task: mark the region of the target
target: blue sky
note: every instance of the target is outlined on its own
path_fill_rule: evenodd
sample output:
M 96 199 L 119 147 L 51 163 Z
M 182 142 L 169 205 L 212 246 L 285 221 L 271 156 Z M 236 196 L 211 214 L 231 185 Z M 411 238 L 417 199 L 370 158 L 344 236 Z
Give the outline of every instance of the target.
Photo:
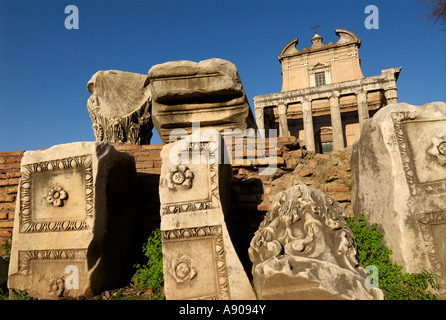
M 379 75 L 382 69 L 403 67 L 397 84 L 399 101 L 419 105 L 434 101 L 446 101 L 446 32 L 444 27 L 422 17 L 427 11 L 414 0 L 348 0 L 326 1 L 318 0 L 148 0 L 144 1 L 82 0 L 0 0 L 0 151 L 32 150 L 75 141 L 95 141 L 86 104 L 89 97 L 86 84 L 96 71 L 113 69 L 146 74 L 152 65 L 174 60 L 189 60 L 198 61 L 216 57 L 229 60 L 236 65 L 252 108 L 254 96 L 280 91 L 282 82 L 280 65 L 277 58 L 285 44 L 296 37 L 300 40 L 297 49 L 310 46 L 314 32 L 311 28 L 315 22 L 320 25 L 318 33 L 324 37 L 324 43 L 337 41 L 336 28 L 349 29 L 363 41 L 359 51 L 364 77 Z M 363 9 L 371 3 L 379 8 L 379 29 L 365 29 L 364 22 L 367 16 Z M 67 16 L 64 12 L 67 5 L 76 5 L 79 11 L 79 29 L 66 30 L 64 23 Z M 161 143 L 154 128 L 152 143 Z

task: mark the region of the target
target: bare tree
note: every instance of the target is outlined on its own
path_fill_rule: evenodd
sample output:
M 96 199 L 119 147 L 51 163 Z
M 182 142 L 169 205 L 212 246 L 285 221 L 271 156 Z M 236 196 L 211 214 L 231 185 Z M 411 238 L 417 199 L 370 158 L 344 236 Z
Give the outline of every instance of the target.
M 434 21 L 434 23 L 438 23 L 442 25 L 446 25 L 446 0 L 419 0 L 418 3 L 423 5 L 430 11 L 424 16 L 427 18 Z

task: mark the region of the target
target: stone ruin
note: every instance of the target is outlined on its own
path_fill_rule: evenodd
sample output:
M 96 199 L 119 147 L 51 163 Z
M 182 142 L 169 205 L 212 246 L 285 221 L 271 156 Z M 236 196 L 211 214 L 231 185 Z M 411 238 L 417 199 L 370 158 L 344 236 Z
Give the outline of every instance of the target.
M 161 154 L 163 161 L 159 189 L 161 205 L 161 229 L 163 245 L 163 258 L 166 299 L 234 299 L 239 300 L 256 299 L 247 276 L 234 248 L 224 217 L 229 214 L 229 190 L 232 172 L 230 164 L 226 164 L 221 161 L 226 150 L 224 141 L 218 131 L 212 130 L 209 136 L 204 136 L 204 131 L 199 131 L 183 140 L 164 146 Z
M 114 70 L 98 71 L 86 86 L 91 95 L 87 103 L 97 142 L 81 142 L 55 146 L 47 150 L 29 151 L 23 156 L 15 216 L 8 284 L 10 290 L 26 290 L 31 296 L 41 299 L 77 298 L 94 294 L 118 284 L 125 273 L 136 191 L 136 169 L 133 157 L 112 147 L 111 143 L 134 144 L 149 144 L 154 125 L 164 144 L 159 189 L 165 288 L 166 299 L 255 299 L 254 291 L 233 241 L 234 235 L 230 223 L 230 195 L 228 189 L 232 176 L 231 164 L 224 162 L 227 147 L 222 139 L 229 128 L 238 134 L 256 126 L 235 65 L 220 59 L 211 59 L 197 63 L 188 61 L 170 62 L 152 67 L 147 76 Z M 422 107 L 399 104 L 387 107 L 365 122 L 360 138 L 353 148 L 352 169 L 354 184 L 353 195 L 355 214 L 365 213 L 370 223 L 379 223 L 398 260 L 409 272 L 431 267 L 444 278 L 444 211 L 444 173 L 445 103 L 435 103 Z M 382 290 L 366 286 L 367 275 L 357 262 L 355 238 L 345 222 L 346 213 L 337 201 L 320 191 L 301 184 L 277 193 L 248 250 L 252 266 L 252 280 L 258 299 L 383 299 Z M 193 124 L 199 121 L 202 129 L 192 133 Z
M 101 141 L 136 144 L 150 144 L 153 126 L 151 115 L 151 92 L 148 86 L 148 76 L 140 74 L 115 70 L 109 70 L 96 72 L 87 84 L 87 88 L 91 95 L 87 102 L 87 106 L 93 125 L 92 127 L 97 141 Z
M 278 193 L 274 198 L 271 207 L 253 238 L 249 250 L 249 256 L 253 263 L 252 270 L 254 284 L 259 299 L 286 299 L 313 300 L 320 299 L 324 300 L 345 299 L 383 299 L 382 291 L 376 288 L 365 288 L 365 282 L 367 275 L 358 264 L 355 237 L 344 219 L 348 217 L 338 202 L 327 196 L 322 192 L 302 184 Z
M 240 134 L 247 129 L 257 127 L 238 73 L 235 65 L 228 61 L 216 58 L 198 62 L 182 61 L 168 62 L 153 66 L 149 71 L 150 84 L 152 95 L 152 116 L 155 127 L 158 132 L 163 143 L 168 143 L 174 136 L 191 134 L 194 121 L 199 123 L 201 129 L 217 129 L 223 136 L 226 129 L 232 133 L 237 129 Z
M 132 228 L 136 179 L 135 163 L 133 157 L 121 152 L 117 152 L 110 144 L 102 142 L 76 142 L 68 144 L 54 146 L 46 150 L 29 151 L 24 154 L 21 165 L 22 177 L 20 181 L 16 209 L 17 217 L 14 221 L 14 230 L 10 264 L 8 285 L 10 289 L 27 291 L 30 296 L 41 299 L 76 298 L 82 296 L 87 296 L 119 283 L 125 271 L 125 262 L 128 257 L 130 235 Z
M 446 161 L 446 104 L 442 102 L 436 102 L 418 106 L 401 103 L 390 105 L 377 112 L 370 120 L 366 121 L 360 137 L 353 146 L 351 164 L 355 183 L 352 192 L 352 203 L 355 215 L 364 214 L 369 223 L 377 223 L 384 235 L 384 241 L 393 250 L 393 258 L 408 272 L 421 272 L 425 270 L 432 270 L 441 277 L 441 282 L 445 285 L 445 269 L 446 257 L 445 253 L 446 225 L 445 205 Z

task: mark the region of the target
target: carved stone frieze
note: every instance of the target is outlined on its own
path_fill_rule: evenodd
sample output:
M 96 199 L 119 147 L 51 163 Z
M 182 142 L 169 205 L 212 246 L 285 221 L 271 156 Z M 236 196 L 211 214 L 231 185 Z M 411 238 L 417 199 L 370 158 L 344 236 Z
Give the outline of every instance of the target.
M 44 232 L 71 231 L 82 230 L 91 228 L 93 208 L 94 191 L 93 190 L 93 178 L 92 159 L 91 155 L 83 155 L 74 157 L 40 162 L 24 165 L 22 168 L 22 178 L 20 182 L 20 209 L 19 213 L 20 227 L 19 232 L 23 233 Z M 73 209 L 77 211 L 75 215 L 77 219 L 70 218 L 53 212 L 54 209 L 37 205 L 41 199 L 39 197 L 44 198 L 46 202 L 54 207 L 62 207 L 69 194 L 66 188 L 62 188 L 59 184 L 51 185 L 47 185 L 53 181 L 59 181 L 55 177 L 60 174 L 68 174 L 73 178 L 71 185 L 78 183 L 83 190 L 76 192 L 78 196 L 73 195 L 75 203 Z M 45 188 L 49 188 L 48 192 L 44 193 Z M 38 211 L 33 214 L 36 209 Z
M 191 228 L 175 229 L 162 232 L 164 264 L 169 276 L 176 282 L 176 290 L 175 294 L 171 293 L 171 298 L 175 299 L 181 297 L 187 299 L 191 298 L 225 300 L 230 299 L 229 282 L 227 269 L 222 225 L 217 226 L 208 226 Z M 190 288 L 200 288 L 200 293 L 195 292 Z
M 160 187 L 167 187 L 172 191 L 186 191 L 192 188 L 192 182 L 200 184 L 205 183 L 210 184 L 209 188 L 206 188 L 204 193 L 194 195 L 192 189 L 189 193 L 192 195 L 186 201 L 182 200 L 177 197 L 172 197 L 171 200 L 164 202 L 161 208 L 161 215 L 195 211 L 199 211 L 218 208 L 220 206 L 217 173 L 217 168 L 219 161 L 219 152 L 217 142 L 213 141 L 199 142 L 201 141 L 190 141 L 183 144 L 179 151 L 179 158 L 183 158 L 187 162 L 193 164 L 188 166 L 181 164 L 172 166 L 166 174 L 162 174 L 160 178 Z M 202 163 L 200 169 L 194 166 L 194 162 L 199 162 L 203 160 L 207 163 Z M 198 174 L 198 179 L 195 177 L 193 171 L 197 176 L 197 170 L 202 170 Z M 192 171 L 190 167 L 195 167 Z

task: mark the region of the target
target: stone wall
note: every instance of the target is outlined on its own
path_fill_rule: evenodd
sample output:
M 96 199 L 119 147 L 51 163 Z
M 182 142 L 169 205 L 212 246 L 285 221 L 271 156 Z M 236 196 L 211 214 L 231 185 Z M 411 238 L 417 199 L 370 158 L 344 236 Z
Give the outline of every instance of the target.
M 348 213 L 352 215 L 350 200 L 351 184 L 350 164 L 351 148 L 328 154 L 319 154 L 301 149 L 289 150 L 286 145 L 296 145 L 295 137 L 277 138 L 277 147 L 265 143 L 265 150 L 257 150 L 257 156 L 272 154 L 270 148 L 273 147 L 277 156 L 278 168 L 274 175 L 259 175 L 257 166 L 251 166 L 247 160 L 243 164 L 233 165 L 233 176 L 231 184 L 231 220 L 234 231 L 235 246 L 244 264 L 250 264 L 247 249 L 254 233 L 263 219 L 275 194 L 292 186 L 302 183 L 322 191 L 342 204 Z M 139 145 L 121 144 L 115 143 L 114 147 L 118 150 L 131 154 L 135 157 L 138 175 L 137 180 L 137 207 L 135 217 L 135 225 L 133 247 L 135 257 L 142 255 L 142 244 L 146 241 L 152 230 L 160 226 L 160 203 L 158 190 L 161 161 L 160 153 L 163 145 Z M 20 177 L 20 162 L 24 151 L 0 152 L 0 244 L 10 240 L 12 234 L 17 190 Z M 248 271 L 251 266 L 245 265 Z M 244 159 L 248 155 L 244 151 Z

